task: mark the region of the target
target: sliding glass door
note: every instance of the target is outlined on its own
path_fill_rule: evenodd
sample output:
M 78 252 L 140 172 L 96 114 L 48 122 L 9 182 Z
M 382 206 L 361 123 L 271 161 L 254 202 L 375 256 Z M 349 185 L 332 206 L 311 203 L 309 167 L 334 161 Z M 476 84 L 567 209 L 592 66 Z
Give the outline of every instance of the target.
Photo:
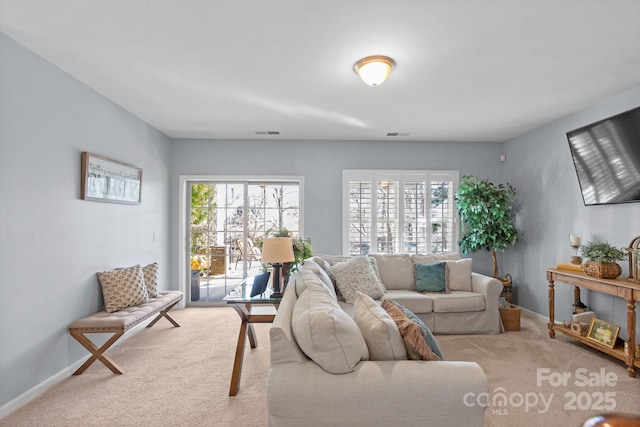
M 222 301 L 223 297 L 247 278 L 255 275 L 262 271 L 261 254 L 262 240 L 266 234 L 287 228 L 292 236 L 299 236 L 301 231 L 301 186 L 298 180 L 282 180 L 274 181 L 263 180 L 249 181 L 220 180 L 187 182 L 190 196 L 189 216 L 189 269 L 191 273 L 190 288 L 190 304 L 196 304 Z

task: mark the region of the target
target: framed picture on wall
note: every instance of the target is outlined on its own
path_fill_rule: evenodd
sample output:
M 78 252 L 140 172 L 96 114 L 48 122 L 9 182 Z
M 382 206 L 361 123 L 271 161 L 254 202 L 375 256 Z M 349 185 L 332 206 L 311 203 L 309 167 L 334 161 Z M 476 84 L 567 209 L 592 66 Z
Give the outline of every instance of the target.
M 81 199 L 85 200 L 129 204 L 141 204 L 142 169 L 129 164 L 114 160 L 88 152 L 82 152 L 81 181 Z

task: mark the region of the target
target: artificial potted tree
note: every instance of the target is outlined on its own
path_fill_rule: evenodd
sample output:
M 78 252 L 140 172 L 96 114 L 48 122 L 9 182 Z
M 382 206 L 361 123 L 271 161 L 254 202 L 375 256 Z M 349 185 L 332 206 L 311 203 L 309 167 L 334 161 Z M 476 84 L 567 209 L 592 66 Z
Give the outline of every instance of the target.
M 617 277 L 621 274 L 622 270 L 617 261 L 624 261 L 627 257 L 627 253 L 622 249 L 605 242 L 588 242 L 587 244 L 580 246 L 580 254 L 587 259 L 582 265 L 582 269 L 586 274 L 596 278 L 613 279 Z
M 474 176 L 466 175 L 462 179 L 455 195 L 456 206 L 462 219 L 463 225 L 462 236 L 458 243 L 462 253 L 474 252 L 483 248 L 491 252 L 493 265 L 493 277 L 499 279 L 505 284 L 510 284 L 510 279 L 499 278 L 496 250 L 503 251 L 515 244 L 521 233 L 516 229 L 512 216 L 513 201 L 516 193 L 514 187 L 508 183 L 496 185 L 485 179 L 480 179 Z

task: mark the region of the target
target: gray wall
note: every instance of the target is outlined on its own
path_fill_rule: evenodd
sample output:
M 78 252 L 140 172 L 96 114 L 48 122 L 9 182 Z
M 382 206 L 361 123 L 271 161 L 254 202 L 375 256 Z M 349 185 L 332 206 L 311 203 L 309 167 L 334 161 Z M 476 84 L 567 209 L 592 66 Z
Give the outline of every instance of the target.
M 304 232 L 306 237 L 311 238 L 315 253 L 339 254 L 342 250 L 342 170 L 347 169 L 375 169 L 440 170 L 459 169 L 461 178 L 464 174 L 478 175 L 500 183 L 502 168 L 499 159 L 502 143 L 466 143 L 404 142 L 391 140 L 387 142 L 327 141 L 284 141 L 280 140 L 242 141 L 176 140 L 173 145 L 172 200 L 178 205 L 178 176 L 183 175 L 303 175 L 305 180 Z M 491 272 L 490 260 L 487 253 L 475 254 L 477 271 Z M 177 243 L 177 213 L 172 223 L 176 227 L 173 233 Z M 177 259 L 178 253 L 177 247 L 172 255 Z
M 568 131 L 640 105 L 640 87 L 606 100 L 592 107 L 507 142 L 504 147 L 507 158 L 503 170 L 504 178 L 518 189 L 521 207 L 517 223 L 525 232 L 523 241 L 507 252 L 504 261 L 514 280 L 518 304 L 548 317 L 548 287 L 544 268 L 554 267 L 560 262 L 567 262 L 574 251 L 569 246 L 569 232 L 582 233 L 583 241 L 606 241 L 618 247 L 627 247 L 633 237 L 640 235 L 640 203 L 617 205 L 585 206 L 582 199 L 566 136 Z M 583 290 L 581 300 L 591 307 L 599 318 L 621 325 L 626 327 L 626 305 L 621 299 Z M 556 293 L 556 320 L 570 319 L 573 291 L 572 287 L 559 283 L 555 285 Z M 625 277 L 628 273 L 627 262 L 620 262 Z M 627 337 L 625 327 L 622 334 Z
M 158 261 L 161 267 L 160 277 L 163 288 L 177 287 L 170 282 L 168 240 L 169 232 L 169 139 L 154 129 L 0 33 L 0 408 L 37 385 L 55 376 L 88 354 L 67 332 L 69 323 L 98 310 L 103 300 L 95 272 L 121 266 Z M 142 204 L 134 206 L 84 201 L 80 200 L 80 160 L 82 151 L 89 151 L 143 167 Z

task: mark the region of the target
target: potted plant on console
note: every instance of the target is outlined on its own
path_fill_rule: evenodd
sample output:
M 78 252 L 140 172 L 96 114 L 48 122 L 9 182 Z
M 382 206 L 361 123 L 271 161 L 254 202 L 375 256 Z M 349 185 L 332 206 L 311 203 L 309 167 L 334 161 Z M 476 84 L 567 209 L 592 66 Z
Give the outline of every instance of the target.
M 510 279 L 498 278 L 498 268 L 496 250 L 503 251 L 515 244 L 520 235 L 514 224 L 512 216 L 513 201 L 516 193 L 514 187 L 508 183 L 496 185 L 485 179 L 480 179 L 474 176 L 467 175 L 462 178 L 455 196 L 456 205 L 463 222 L 463 234 L 458 243 L 462 253 L 474 252 L 483 248 L 491 252 L 493 265 L 493 277 L 499 279 L 506 285 L 510 284 Z
M 626 259 L 627 253 L 623 250 L 605 242 L 588 242 L 587 244 L 580 246 L 580 254 L 588 260 L 582 264 L 582 269 L 586 274 L 596 278 L 611 279 L 615 279 L 621 274 L 622 270 L 617 261 L 622 261 Z

